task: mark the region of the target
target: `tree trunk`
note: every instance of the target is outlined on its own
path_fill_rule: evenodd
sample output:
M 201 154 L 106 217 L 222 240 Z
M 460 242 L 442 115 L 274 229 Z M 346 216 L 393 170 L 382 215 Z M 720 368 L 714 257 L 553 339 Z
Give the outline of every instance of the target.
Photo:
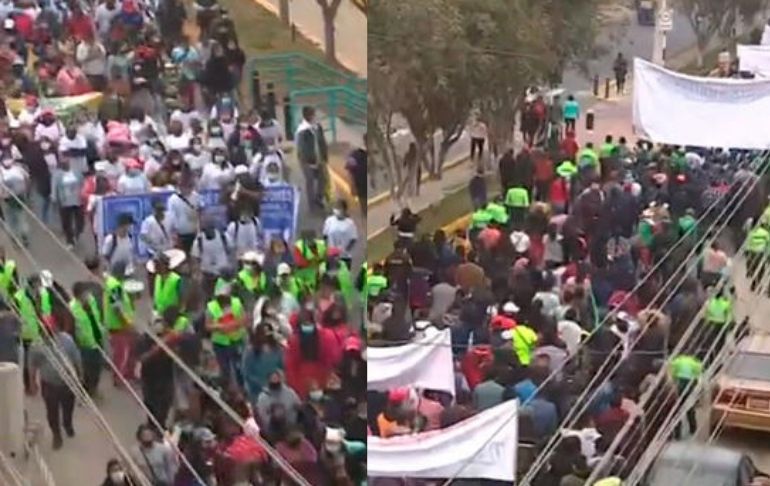
M 703 43 L 699 40 L 697 41 L 696 42 L 696 65 L 699 69 L 704 67 L 704 53 L 705 49 Z
M 342 0 L 317 0 L 318 3 L 322 10 L 324 24 L 325 50 L 326 57 L 329 62 L 335 64 L 337 63 L 336 50 L 336 34 L 335 21 L 338 10 Z
M 281 21 L 286 25 L 290 25 L 290 11 L 289 0 L 280 0 L 279 10 L 280 16 Z

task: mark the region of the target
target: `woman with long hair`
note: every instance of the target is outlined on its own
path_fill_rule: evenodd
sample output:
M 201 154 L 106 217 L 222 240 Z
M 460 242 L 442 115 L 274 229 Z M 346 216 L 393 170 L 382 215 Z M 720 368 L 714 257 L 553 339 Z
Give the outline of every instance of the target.
M 303 398 L 306 399 L 311 383 L 326 383 L 329 375 L 334 367 L 333 362 L 334 355 L 328 351 L 336 347 L 335 338 L 331 331 L 316 324 L 311 310 L 304 309 L 299 312 L 294 333 L 289 340 L 285 356 L 286 370 L 286 382 L 292 388 Z
M 250 346 L 243 356 L 242 368 L 244 376 L 245 388 L 249 402 L 255 405 L 259 395 L 267 384 L 269 376 L 277 370 L 284 370 L 284 352 L 278 343 L 276 337 L 269 324 L 262 324 L 257 326 L 250 336 Z

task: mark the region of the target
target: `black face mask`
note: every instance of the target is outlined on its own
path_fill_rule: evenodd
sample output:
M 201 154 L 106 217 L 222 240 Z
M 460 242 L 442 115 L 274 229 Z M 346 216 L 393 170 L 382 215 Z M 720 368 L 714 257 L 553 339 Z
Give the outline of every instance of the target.
M 281 382 L 269 382 L 268 385 L 269 389 L 274 390 L 279 390 L 281 387 Z
M 204 233 L 204 237 L 205 235 L 206 239 L 211 240 L 215 238 L 216 232 L 213 230 L 205 230 Z

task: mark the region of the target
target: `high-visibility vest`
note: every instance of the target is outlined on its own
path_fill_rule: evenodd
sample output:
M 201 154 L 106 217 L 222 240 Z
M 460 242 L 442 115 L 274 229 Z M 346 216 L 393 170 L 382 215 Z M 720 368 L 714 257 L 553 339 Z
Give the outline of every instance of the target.
M 75 336 L 77 344 L 82 348 L 87 349 L 95 349 L 103 344 L 97 342 L 91 321 L 85 308 L 78 298 L 73 298 L 68 305 L 72 313 L 75 321 Z M 97 300 L 89 294 L 87 304 L 92 314 L 97 325 L 102 332 L 102 338 L 105 336 L 106 332 L 101 318 Z
M 505 225 L 508 223 L 509 219 L 508 211 L 503 205 L 491 202 L 487 205 L 486 209 L 489 214 L 494 222 L 498 224 Z
M 686 215 L 678 219 L 678 226 L 681 234 L 687 234 L 696 227 L 697 221 L 692 215 Z
M 109 331 L 117 331 L 122 330 L 124 326 L 117 311 L 112 306 L 110 300 L 110 296 L 115 293 L 120 293 L 122 312 L 126 319 L 130 321 L 133 319 L 134 313 L 133 303 L 130 296 L 125 290 L 121 281 L 110 275 L 105 282 L 105 288 L 103 296 L 103 312 L 105 325 Z
M 265 272 L 260 272 L 259 277 L 255 278 L 250 270 L 242 269 L 238 274 L 238 279 L 244 288 L 251 293 L 257 294 L 257 292 L 264 293 L 267 289 L 267 278 Z
M 599 157 L 597 153 L 593 149 L 589 148 L 585 148 L 579 152 L 577 158 L 579 167 L 582 168 L 590 165 L 595 168 L 598 168 L 599 164 Z
M 671 375 L 678 380 L 695 380 L 702 374 L 703 366 L 702 362 L 695 357 L 688 355 L 677 355 L 672 361 L 670 365 Z
M 376 274 L 372 274 L 367 278 L 366 285 L 366 295 L 371 297 L 375 297 L 379 296 L 380 292 L 388 288 L 389 284 L 386 276 Z
M 724 325 L 730 322 L 732 318 L 732 302 L 727 297 L 714 296 L 709 299 L 706 304 L 706 311 L 705 319 L 707 323 L 720 325 Z
M 622 486 L 622 482 L 621 478 L 615 477 L 608 477 L 601 479 L 594 483 L 594 486 Z
M 770 232 L 762 226 L 757 226 L 750 231 L 747 237 L 747 243 L 746 248 L 749 253 L 765 253 L 770 245 Z
M 170 307 L 179 306 L 181 298 L 180 289 L 181 276 L 175 272 L 171 272 L 164 276 L 159 274 L 154 276 L 153 302 L 154 310 L 159 313 L 162 313 Z
M 602 157 L 610 157 L 615 149 L 616 146 L 612 143 L 604 143 L 600 148 L 600 153 Z
M 320 264 L 326 258 L 326 244 L 324 240 L 318 239 L 315 240 L 316 250 L 312 251 L 304 239 L 300 239 L 295 243 L 295 247 L 299 253 L 311 266 Z
M 189 318 L 181 314 L 176 320 L 173 326 L 173 331 L 179 333 L 183 333 L 192 332 L 191 322 Z
M 521 365 L 527 366 L 531 363 L 532 357 L 532 353 L 536 346 L 538 338 L 537 333 L 526 325 L 518 325 L 511 330 L 513 346 L 514 351 Z
M 22 341 L 35 342 L 41 340 L 40 325 L 39 319 L 32 300 L 25 289 L 20 289 L 13 295 L 22 321 Z
M 246 337 L 246 329 L 242 328 L 231 332 L 213 331 L 211 335 L 211 339 L 212 343 L 224 346 L 240 343 Z M 212 319 L 216 322 L 220 322 L 225 315 L 221 306 L 217 300 L 213 298 L 207 305 L 207 310 Z M 243 305 L 238 297 L 231 297 L 230 306 L 232 314 L 236 319 L 240 319 L 244 313 Z
M 510 207 L 517 208 L 527 208 L 530 206 L 529 193 L 526 188 L 520 187 L 511 187 L 507 192 L 505 198 L 505 204 Z
M 472 214 L 471 219 L 471 227 L 474 229 L 482 229 L 486 227 L 493 219 L 492 215 L 486 208 L 482 208 L 477 210 Z
M 226 285 L 231 285 L 235 282 L 233 280 L 229 280 L 222 277 L 218 277 L 215 283 L 215 293 L 220 290 L 220 289 Z
M 39 296 L 40 300 L 40 314 L 43 319 L 47 321 L 51 318 L 52 314 L 52 297 L 49 289 L 45 288 L 41 288 Z
M 336 277 L 340 291 L 348 306 L 351 306 L 353 302 L 354 288 L 351 274 L 345 262 L 343 261 L 339 261 L 336 271 Z M 321 268 L 321 274 L 327 274 L 327 267 L 325 262 Z
M 0 293 L 4 297 L 9 296 L 13 282 L 13 278 L 16 270 L 16 265 L 15 261 L 11 260 L 6 260 L 2 267 L 2 271 L 0 271 Z

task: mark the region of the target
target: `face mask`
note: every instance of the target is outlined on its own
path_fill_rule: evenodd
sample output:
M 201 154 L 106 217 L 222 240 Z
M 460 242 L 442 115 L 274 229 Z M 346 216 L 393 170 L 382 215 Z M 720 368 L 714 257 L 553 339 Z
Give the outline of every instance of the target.
M 215 235 L 215 231 L 213 230 L 204 230 L 204 236 L 209 240 L 210 240 L 214 239 Z
M 333 208 L 333 213 L 336 217 L 340 218 L 344 215 L 343 214 L 342 210 L 335 208 L 334 210 Z
M 157 159 L 160 159 L 164 156 L 163 151 L 159 150 L 155 150 L 152 152 L 152 156 Z
M 11 139 L 9 138 L 2 138 L 4 139 L 0 140 L 0 144 L 2 144 L 2 146 L 7 147 L 11 145 Z
M 225 157 L 220 155 L 218 155 L 214 157 L 214 161 L 218 164 L 223 164 L 225 161 Z
M 113 483 L 118 484 L 123 484 L 125 480 L 125 472 L 123 471 L 115 471 L 111 473 L 110 474 L 110 479 Z
M 219 137 L 222 135 L 222 131 L 221 128 L 212 128 L 211 131 L 211 135 L 214 137 Z
M 41 143 L 41 148 L 43 151 L 47 151 L 50 150 L 51 146 L 51 144 L 46 142 L 45 143 Z
M 269 382 L 268 387 L 272 390 L 277 390 L 281 388 L 281 382 Z
M 7 159 L 2 162 L 3 167 L 8 168 L 9 168 L 13 165 L 13 161 L 9 159 Z
M 141 171 L 137 169 L 131 169 L 127 171 L 128 176 L 131 177 L 136 177 L 140 175 Z
M 309 334 L 313 332 L 315 328 L 315 324 L 304 324 L 300 325 L 300 331 L 305 334 Z
M 202 149 L 202 145 L 198 144 L 194 144 L 193 146 L 192 144 L 192 150 L 196 152 L 200 152 Z
M 311 400 L 316 401 L 320 401 L 323 397 L 323 390 L 311 390 L 308 395 Z

